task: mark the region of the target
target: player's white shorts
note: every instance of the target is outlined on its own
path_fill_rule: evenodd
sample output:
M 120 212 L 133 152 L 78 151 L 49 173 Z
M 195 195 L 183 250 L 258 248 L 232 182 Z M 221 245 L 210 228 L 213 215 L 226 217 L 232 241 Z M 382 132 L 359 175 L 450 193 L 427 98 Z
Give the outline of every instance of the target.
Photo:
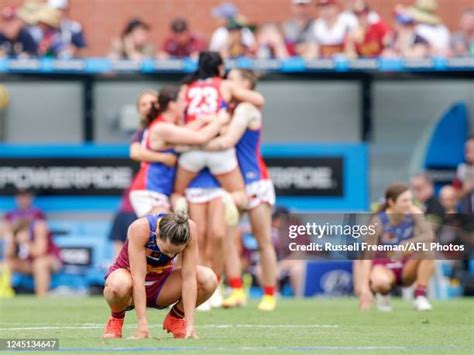
M 187 188 L 185 194 L 186 198 L 189 203 L 198 204 L 207 203 L 217 198 L 221 197 L 224 191 L 222 188 L 201 188 L 195 187 L 197 188 Z
M 274 186 L 271 180 L 268 179 L 264 180 L 259 180 L 252 183 L 246 185 L 246 192 L 249 200 L 248 202 L 247 209 L 252 209 L 258 206 L 262 203 L 267 203 L 271 206 L 274 206 L 276 201 L 276 196 Z
M 235 148 L 231 148 L 226 150 L 214 152 L 197 150 L 186 152 L 181 154 L 178 161 L 180 166 L 189 171 L 198 173 L 207 166 L 213 176 L 228 173 L 237 168 L 238 167 L 238 163 L 236 155 Z
M 142 190 L 132 190 L 130 193 L 130 201 L 135 213 L 139 218 L 144 216 L 152 211 L 153 209 L 157 208 L 170 209 L 170 204 L 169 197 L 163 194 L 154 191 Z

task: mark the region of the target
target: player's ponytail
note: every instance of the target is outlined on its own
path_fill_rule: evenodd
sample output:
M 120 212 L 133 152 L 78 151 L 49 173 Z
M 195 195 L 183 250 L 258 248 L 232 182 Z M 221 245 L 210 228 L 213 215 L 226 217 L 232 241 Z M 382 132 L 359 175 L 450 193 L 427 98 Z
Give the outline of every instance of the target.
M 162 114 L 167 111 L 170 103 L 178 100 L 179 88 L 174 86 L 165 86 L 159 91 L 158 96 L 158 102 L 151 106 L 150 110 L 147 115 L 148 123 L 149 124 L 155 119 Z
M 188 216 L 185 212 L 179 211 L 175 213 L 170 213 L 165 216 L 160 220 L 159 227 L 159 238 L 168 241 L 173 244 L 178 245 L 187 244 L 190 238 L 189 220 Z
M 214 77 L 220 77 L 221 75 L 219 67 L 224 64 L 222 57 L 218 52 L 214 51 L 203 51 L 199 54 L 198 65 L 198 69 L 191 75 L 184 80 L 184 84 L 189 84 L 197 80 L 203 80 Z

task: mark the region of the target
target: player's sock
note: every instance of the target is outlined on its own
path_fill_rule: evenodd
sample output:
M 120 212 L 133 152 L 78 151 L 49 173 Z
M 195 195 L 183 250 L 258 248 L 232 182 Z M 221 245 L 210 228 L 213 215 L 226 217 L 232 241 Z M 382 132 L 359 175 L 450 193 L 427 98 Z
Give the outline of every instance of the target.
M 125 311 L 117 312 L 113 312 L 112 310 L 111 314 L 113 318 L 120 319 L 124 319 L 125 317 Z
M 265 286 L 264 289 L 264 295 L 270 296 L 274 296 L 275 294 L 275 286 Z
M 243 283 L 242 278 L 238 277 L 239 278 L 230 278 L 229 281 L 229 286 L 233 289 L 241 289 L 243 287 Z
M 415 290 L 414 294 L 415 298 L 422 296 L 426 297 L 426 286 L 418 285 Z
M 169 314 L 175 318 L 183 319 L 185 316 L 185 315 L 184 311 L 179 309 L 177 305 L 176 303 L 171 309 Z

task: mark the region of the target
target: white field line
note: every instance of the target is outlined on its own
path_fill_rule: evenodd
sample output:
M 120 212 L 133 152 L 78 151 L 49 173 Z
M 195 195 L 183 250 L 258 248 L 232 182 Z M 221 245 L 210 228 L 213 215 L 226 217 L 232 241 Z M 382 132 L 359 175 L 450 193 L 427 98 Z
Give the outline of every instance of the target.
M 219 329 L 234 328 L 267 328 L 271 329 L 280 328 L 286 329 L 295 328 L 338 328 L 338 325 L 320 324 L 301 324 L 297 325 L 287 324 L 289 325 L 281 324 L 270 325 L 256 324 L 206 324 L 204 325 L 198 325 L 197 328 L 215 328 Z M 78 323 L 74 323 L 74 325 L 70 324 L 66 324 L 62 325 L 58 324 L 53 326 L 49 325 L 18 327 L 4 327 L 0 328 L 0 331 L 11 331 L 34 330 L 48 330 L 71 329 L 102 329 L 106 324 L 83 323 L 85 324 Z M 162 326 L 161 324 L 150 324 L 149 328 L 158 328 Z M 135 328 L 135 325 L 125 325 L 124 328 Z M 39 324 L 45 324 L 44 322 Z

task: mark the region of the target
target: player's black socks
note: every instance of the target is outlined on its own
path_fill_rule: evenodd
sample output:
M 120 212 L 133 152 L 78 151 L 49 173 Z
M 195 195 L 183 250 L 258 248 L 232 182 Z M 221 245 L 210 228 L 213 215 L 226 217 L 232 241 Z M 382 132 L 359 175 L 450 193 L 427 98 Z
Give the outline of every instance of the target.
M 124 319 L 125 315 L 125 311 L 117 312 L 113 312 L 112 310 L 111 314 L 113 318 L 120 319 Z
M 172 308 L 170 312 L 170 313 L 173 317 L 183 319 L 185 316 L 184 311 L 183 311 L 178 308 L 177 304 L 175 304 Z

